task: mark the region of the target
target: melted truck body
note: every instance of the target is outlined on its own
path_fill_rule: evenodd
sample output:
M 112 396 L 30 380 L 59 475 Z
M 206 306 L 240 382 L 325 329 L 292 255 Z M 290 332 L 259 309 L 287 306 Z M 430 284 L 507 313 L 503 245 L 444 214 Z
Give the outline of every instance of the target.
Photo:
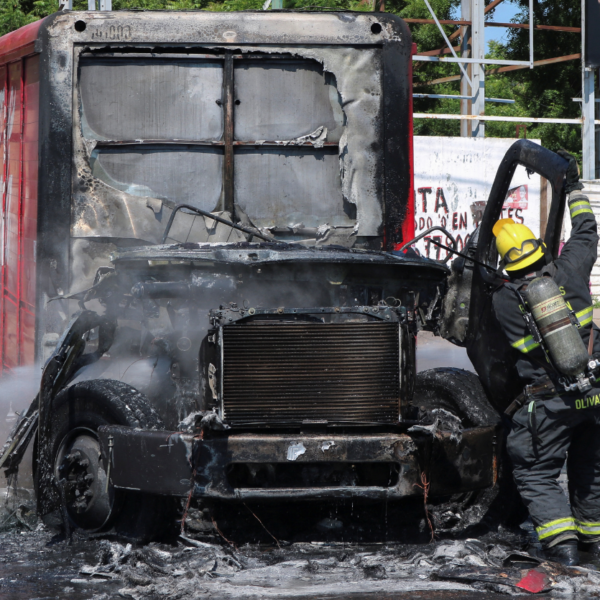
M 29 28 L 24 53 L 38 64 L 39 102 L 35 241 L 29 355 L 44 364 L 39 394 L 9 440 L 0 464 L 13 473 L 28 442 L 36 435 L 38 508 L 42 515 L 56 514 L 84 529 L 99 530 L 125 523 L 136 501 L 138 520 L 157 521 L 149 498 L 170 496 L 222 499 L 400 498 L 423 494 L 423 474 L 431 478 L 431 494 L 444 495 L 482 490 L 496 482 L 498 447 L 494 420 L 466 421 L 450 434 L 440 425 L 444 411 L 431 419 L 431 397 L 414 400 L 416 335 L 420 327 L 436 324 L 450 271 L 443 263 L 393 251 L 413 238 L 411 40 L 406 24 L 394 15 L 366 13 L 235 12 L 60 12 Z M 19 44 L 24 32 L 4 37 L 6 47 Z

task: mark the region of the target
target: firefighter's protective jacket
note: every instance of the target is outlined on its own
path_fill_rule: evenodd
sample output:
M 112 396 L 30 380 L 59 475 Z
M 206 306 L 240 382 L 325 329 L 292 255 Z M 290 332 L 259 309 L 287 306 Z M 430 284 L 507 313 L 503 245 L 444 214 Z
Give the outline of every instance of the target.
M 592 323 L 593 309 L 590 288 L 590 275 L 597 256 L 598 233 L 596 221 L 587 197 L 578 190 L 570 194 L 569 207 L 572 224 L 571 235 L 558 258 L 540 272 L 530 274 L 525 278 L 510 282 L 518 287 L 543 274 L 549 274 L 558 285 L 568 306 L 574 312 L 581 326 L 579 330 L 587 349 L 592 328 L 594 328 L 593 353 L 600 353 L 600 329 Z M 543 351 L 533 338 L 524 320 L 519 299 L 512 286 L 502 285 L 494 293 L 492 301 L 495 315 L 513 350 L 517 369 L 523 385 L 532 384 L 542 376 L 547 375 L 554 379 L 557 375 L 547 360 Z
M 512 417 L 507 442 L 507 451 L 512 463 L 513 475 L 522 498 L 530 514 L 541 544 L 546 547 L 577 539 L 585 543 L 600 541 L 600 445 L 600 387 L 595 386 L 586 393 L 560 393 L 558 385 L 556 393 L 533 393 Z M 590 274 L 597 255 L 597 225 L 587 197 L 577 191 L 570 195 L 569 206 L 572 223 L 572 232 L 559 257 L 540 272 L 530 274 L 525 278 L 500 286 L 493 296 L 493 307 L 502 329 L 513 349 L 517 368 L 523 384 L 534 384 L 541 376 L 548 375 L 557 384 L 557 375 L 547 360 L 543 351 L 532 337 L 522 316 L 519 299 L 513 286 L 519 286 L 544 273 L 553 278 L 581 326 L 579 332 L 587 348 L 591 332 L 594 327 L 594 354 L 600 352 L 600 331 L 592 322 L 592 300 L 589 287 Z M 570 504 L 557 481 L 566 459 L 569 480 Z

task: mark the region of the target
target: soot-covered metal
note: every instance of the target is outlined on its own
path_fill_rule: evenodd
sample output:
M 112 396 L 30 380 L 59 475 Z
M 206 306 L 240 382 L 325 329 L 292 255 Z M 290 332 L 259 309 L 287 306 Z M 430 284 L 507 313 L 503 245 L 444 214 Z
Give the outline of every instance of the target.
M 112 266 L 98 270 L 94 286 L 66 299 L 78 302 L 82 311 L 74 317 L 44 370 L 40 395 L 28 416 L 38 419 L 40 460 L 38 475 L 38 507 L 41 514 L 52 515 L 62 506 L 77 527 L 97 529 L 118 521 L 116 497 L 137 494 L 237 500 L 400 499 L 423 494 L 423 473 L 429 479 L 428 492 L 437 496 L 490 488 L 495 482 L 499 447 L 494 423 L 447 429 L 440 419 L 429 420 L 427 407 L 413 404 L 415 337 L 420 317 L 415 305 L 433 305 L 444 285 L 448 267 L 425 259 L 337 247 L 307 248 L 301 245 L 244 242 L 235 244 L 184 244 L 138 248 L 114 254 Z M 99 413 L 93 420 L 97 433 L 89 436 L 88 411 Z M 70 413 L 66 425 L 61 414 Z
M 38 356 L 45 360 L 39 394 L 11 436 L 0 464 L 13 474 L 37 430 L 36 480 L 38 511 L 49 523 L 143 539 L 154 538 L 176 509 L 172 497 L 184 498 L 184 513 L 205 501 L 420 499 L 437 531 L 460 531 L 484 518 L 503 491 L 498 465 L 501 448 L 497 419 L 477 379 L 461 371 L 416 376 L 415 343 L 420 328 L 437 329 L 450 271 L 444 264 L 392 250 L 411 231 L 410 66 L 412 43 L 406 25 L 398 17 L 380 14 L 264 12 L 235 14 L 126 12 L 61 14 L 48 18 L 41 29 L 43 107 L 40 119 L 56 152 L 44 152 L 40 165 L 40 256 L 48 268 L 39 270 Z

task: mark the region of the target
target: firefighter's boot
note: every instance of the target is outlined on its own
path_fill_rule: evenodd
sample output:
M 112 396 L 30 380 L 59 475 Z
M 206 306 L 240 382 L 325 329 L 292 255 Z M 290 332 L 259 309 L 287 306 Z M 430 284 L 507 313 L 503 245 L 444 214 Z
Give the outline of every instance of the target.
M 570 539 L 543 550 L 547 559 L 561 564 L 567 566 L 576 566 L 580 562 L 578 549 L 577 545 L 577 541 Z
M 597 542 L 585 543 L 580 544 L 581 550 L 588 553 L 595 558 L 600 558 L 600 541 L 595 541 Z

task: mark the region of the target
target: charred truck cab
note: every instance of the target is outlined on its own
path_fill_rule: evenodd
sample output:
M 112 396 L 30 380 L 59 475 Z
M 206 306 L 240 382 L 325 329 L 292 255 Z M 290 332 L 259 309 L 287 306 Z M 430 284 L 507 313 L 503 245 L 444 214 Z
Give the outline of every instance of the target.
M 36 436 L 38 510 L 88 530 L 150 528 L 160 519 L 168 496 L 238 500 L 243 499 L 402 498 L 421 494 L 424 480 L 456 526 L 457 506 L 471 507 L 498 479 L 497 419 L 475 375 L 447 369 L 415 377 L 415 340 L 419 328 L 437 328 L 450 271 L 445 264 L 392 251 L 413 238 L 411 38 L 404 21 L 388 13 L 232 12 L 61 12 L 3 38 L 4 48 L 17 48 L 4 56 L 3 137 L 5 198 L 30 199 L 8 185 L 10 169 L 16 167 L 15 109 L 29 115 L 21 98 L 39 103 L 38 119 L 30 128 L 40 141 L 34 184 L 37 227 L 31 230 L 35 260 L 35 331 L 31 335 L 31 351 L 44 366 L 39 395 L 10 438 L 1 463 L 13 473 L 29 440 Z M 19 97 L 15 61 L 40 85 Z

